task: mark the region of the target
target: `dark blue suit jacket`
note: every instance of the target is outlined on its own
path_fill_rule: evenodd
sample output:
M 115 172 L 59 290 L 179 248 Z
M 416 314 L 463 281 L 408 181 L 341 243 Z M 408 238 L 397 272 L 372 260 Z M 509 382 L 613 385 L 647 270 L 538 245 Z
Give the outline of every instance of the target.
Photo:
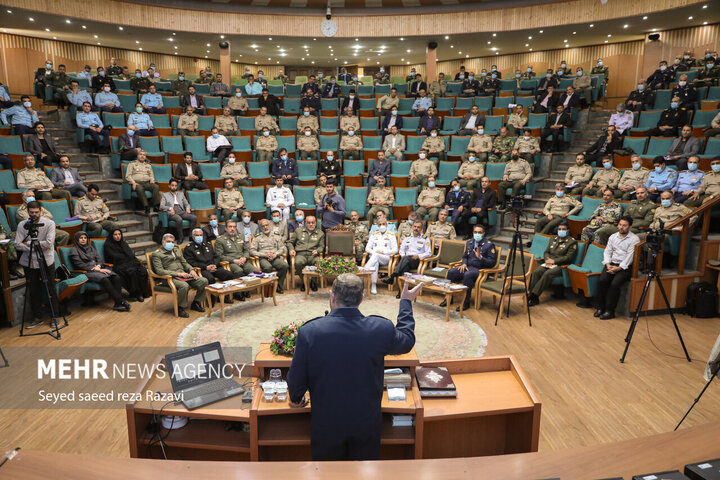
M 494 244 L 485 238 L 483 238 L 478 245 L 481 258 L 477 257 L 474 251 L 476 247 L 474 239 L 468 240 L 466 243 L 465 251 L 461 262 L 471 268 L 484 269 L 494 267 L 497 261 L 497 250 Z
M 276 177 L 286 175 L 290 175 L 294 177 L 298 177 L 297 161 L 289 157 L 286 162 L 280 159 L 273 160 L 271 172 L 273 177 Z
M 328 83 L 324 87 L 322 94 L 323 99 L 324 98 L 337 98 L 341 90 L 340 86 L 341 85 Z M 331 88 L 333 91 L 331 96 L 330 92 Z
M 411 301 L 401 299 L 396 328 L 389 319 L 377 316 L 366 317 L 356 308 L 335 308 L 326 316 L 313 319 L 300 327 L 296 342 L 296 348 L 287 378 L 290 400 L 297 403 L 308 389 L 310 393 L 312 413 L 312 428 L 311 443 L 314 458 L 320 447 L 340 443 L 351 437 L 365 438 L 379 456 L 382 417 L 381 406 L 383 390 L 384 356 L 408 353 L 415 344 L 414 321 Z
M 387 114 L 383 120 L 382 125 L 382 129 L 383 131 L 387 128 L 389 123 L 392 116 L 392 114 Z M 399 131 L 403 126 L 403 121 L 402 117 L 398 113 L 395 124 Z
M 448 205 L 452 209 L 456 209 L 460 206 L 466 208 L 470 208 L 470 193 L 466 191 L 461 189 L 456 197 L 456 192 L 452 191 L 448 192 L 446 196 L 445 204 Z

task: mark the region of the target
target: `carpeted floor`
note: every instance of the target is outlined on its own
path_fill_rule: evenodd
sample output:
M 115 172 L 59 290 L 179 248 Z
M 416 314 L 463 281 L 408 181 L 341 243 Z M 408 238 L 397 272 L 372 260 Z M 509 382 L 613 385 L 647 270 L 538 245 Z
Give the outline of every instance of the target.
M 272 299 L 262 303 L 258 300 L 237 302 L 226 309 L 226 322 L 221 321 L 219 308 L 210 315 L 198 318 L 187 326 L 178 338 L 178 348 L 187 348 L 219 340 L 224 347 L 252 347 L 254 357 L 261 342 L 269 342 L 275 328 L 294 322 L 300 322 L 322 315 L 329 309 L 329 294 L 325 292 L 316 292 L 307 297 L 303 294 L 278 295 L 278 306 L 273 306 Z M 487 335 L 477 324 L 453 311 L 449 322 L 445 322 L 445 309 L 434 305 L 417 301 L 413 305 L 416 324 L 416 352 L 421 360 L 483 356 L 487 345 Z M 376 295 L 360 304 L 362 314 L 384 316 L 395 322 L 400 301 L 389 295 Z

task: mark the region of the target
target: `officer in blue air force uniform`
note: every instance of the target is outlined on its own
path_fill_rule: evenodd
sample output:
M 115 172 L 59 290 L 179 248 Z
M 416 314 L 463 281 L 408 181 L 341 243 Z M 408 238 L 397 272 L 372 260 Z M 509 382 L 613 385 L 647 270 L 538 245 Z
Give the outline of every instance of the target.
M 422 290 L 422 283 L 409 291 L 406 283 L 400 300 L 396 327 L 389 319 L 378 316 L 364 316 L 358 308 L 363 298 L 364 281 L 354 274 L 342 274 L 334 281 L 330 296 L 331 313 L 311 320 L 299 327 L 295 351 L 287 378 L 290 407 L 301 408 L 306 405 L 305 392 L 309 389 L 311 404 L 311 447 L 313 460 L 378 460 L 380 453 L 382 421 L 381 405 L 383 390 L 384 356 L 408 353 L 415 343 L 412 302 Z
M 493 267 L 496 263 L 497 259 L 497 250 L 494 244 L 484 237 L 484 228 L 480 225 L 476 225 L 473 230 L 473 239 L 467 241 L 465 250 L 460 267 L 451 268 L 447 274 L 447 279 L 455 283 L 462 282 L 467 288 L 463 309 L 469 309 L 472 290 L 481 270 Z M 439 306 L 445 306 L 444 300 Z

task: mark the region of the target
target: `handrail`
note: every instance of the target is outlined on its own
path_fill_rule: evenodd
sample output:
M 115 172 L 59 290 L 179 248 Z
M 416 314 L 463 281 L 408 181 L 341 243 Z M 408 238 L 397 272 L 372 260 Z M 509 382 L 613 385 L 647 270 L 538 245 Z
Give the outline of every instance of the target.
M 690 232 L 690 222 L 693 217 L 703 215 L 701 241 L 707 240 L 711 219 L 712 209 L 716 206 L 720 204 L 720 195 L 693 209 L 693 211 L 663 227 L 668 230 L 682 226 L 680 231 L 681 241 L 678 259 L 678 274 L 683 275 L 685 266 L 687 245 Z M 637 260 L 646 242 L 647 241 L 643 240 L 636 245 L 635 254 L 635 259 Z M 659 253 L 656 262 L 656 271 L 660 271 L 662 264 L 663 251 Z M 639 262 L 634 260 L 633 267 L 632 277 L 636 277 L 639 270 Z

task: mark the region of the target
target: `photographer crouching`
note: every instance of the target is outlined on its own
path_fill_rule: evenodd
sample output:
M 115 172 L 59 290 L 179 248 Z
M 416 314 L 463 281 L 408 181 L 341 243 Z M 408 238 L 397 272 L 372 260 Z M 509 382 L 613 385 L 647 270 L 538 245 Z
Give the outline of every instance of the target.
M 29 219 L 18 225 L 15 241 L 16 247 L 21 256 L 19 262 L 24 268 L 27 284 L 26 295 L 35 300 L 25 302 L 26 309 L 29 303 L 32 310 L 32 318 L 26 323 L 24 328 L 31 329 L 43 323 L 40 317 L 42 313 L 42 301 L 37 300 L 45 297 L 45 287 L 42 276 L 44 270 L 47 279 L 53 281 L 46 290 L 50 292 L 51 312 L 58 316 L 60 310 L 54 283 L 54 247 L 56 224 L 48 218 L 41 218 L 41 207 L 38 201 L 32 201 L 27 204 Z M 33 240 L 38 245 L 44 260 L 44 264 L 39 263 L 38 255 L 31 252 L 31 244 Z M 51 317 L 51 327 L 55 329 L 57 320 Z M 27 318 L 26 313 L 23 318 Z

